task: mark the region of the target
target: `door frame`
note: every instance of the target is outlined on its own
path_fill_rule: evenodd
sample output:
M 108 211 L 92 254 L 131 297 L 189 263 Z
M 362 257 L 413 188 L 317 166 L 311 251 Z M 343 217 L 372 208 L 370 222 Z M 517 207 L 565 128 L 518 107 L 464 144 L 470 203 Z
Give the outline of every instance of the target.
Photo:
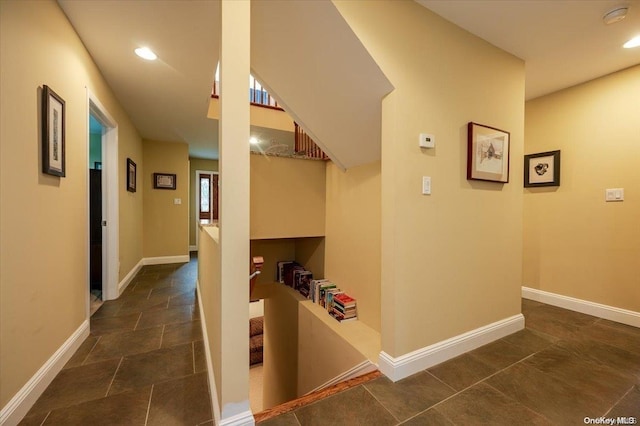
M 102 202 L 103 220 L 106 220 L 107 226 L 102 226 L 103 244 L 102 267 L 102 292 L 103 300 L 111 300 L 119 297 L 118 283 L 119 257 L 119 197 L 118 184 L 119 180 L 118 141 L 118 124 L 108 111 L 93 93 L 87 88 L 87 159 L 89 155 L 90 132 L 89 125 L 89 116 L 93 115 L 96 120 L 100 122 L 103 128 L 101 148 L 102 148 Z M 90 263 L 89 247 L 87 247 L 87 283 L 89 283 Z M 87 165 L 87 204 L 89 204 L 89 170 Z M 87 284 L 87 318 L 89 318 L 89 288 Z M 89 217 L 87 213 L 87 227 L 89 227 Z M 86 164 L 90 164 L 88 158 Z
M 200 184 L 199 186 L 200 179 L 200 175 L 204 174 L 219 175 L 219 171 L 195 170 L 195 196 L 194 215 L 192 216 L 192 220 L 195 220 L 196 225 L 195 232 L 195 239 L 196 251 L 199 247 L 199 228 L 200 220 L 199 216 L 200 204 Z

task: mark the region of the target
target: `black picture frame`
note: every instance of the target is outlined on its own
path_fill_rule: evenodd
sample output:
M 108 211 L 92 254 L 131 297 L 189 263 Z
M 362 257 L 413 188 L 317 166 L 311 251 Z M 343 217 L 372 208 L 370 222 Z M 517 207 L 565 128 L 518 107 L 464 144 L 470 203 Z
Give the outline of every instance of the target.
M 136 186 L 137 176 L 137 166 L 135 162 L 129 158 L 127 158 L 127 185 L 126 190 L 135 194 L 137 185 Z
M 60 177 L 66 177 L 66 164 L 65 123 L 66 118 L 65 101 L 47 85 L 43 85 L 42 96 L 42 115 L 41 119 L 42 131 L 42 172 L 48 174 Z
M 472 122 L 468 122 L 467 171 L 467 180 L 477 180 L 504 183 L 509 183 L 510 151 L 510 133 L 496 128 Z
M 539 187 L 560 186 L 561 166 L 561 150 L 550 151 L 525 155 L 524 158 L 524 187 L 528 188 L 533 187 Z
M 160 173 L 153 173 L 153 177 L 154 189 L 159 189 L 176 190 L 176 182 L 177 178 L 176 174 Z

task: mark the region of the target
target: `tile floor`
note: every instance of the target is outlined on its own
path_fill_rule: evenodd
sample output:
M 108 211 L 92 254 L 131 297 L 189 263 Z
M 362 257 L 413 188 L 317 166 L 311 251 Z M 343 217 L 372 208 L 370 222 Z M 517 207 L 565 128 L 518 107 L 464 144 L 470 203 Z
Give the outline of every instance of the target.
M 524 330 L 395 383 L 383 376 L 332 396 L 261 422 L 260 426 L 301 425 L 550 425 L 556 424 L 583 425 L 585 418 L 632 416 L 640 423 L 640 329 L 523 299 L 522 306 L 526 321 Z
M 195 289 L 197 270 L 197 259 L 193 258 L 189 264 L 144 266 L 117 301 L 106 301 L 91 318 L 91 332 L 89 336 L 35 404 L 20 425 L 162 425 L 213 425 L 203 341 Z
M 584 418 L 632 416 L 640 420 L 640 329 L 531 301 L 522 300 L 527 329 L 395 383 L 381 377 L 260 423 L 264 426 L 287 425 L 445 425 L 584 424 Z M 91 334 L 22 421 L 23 425 L 213 425 L 203 344 L 195 292 L 196 259 L 187 265 L 144 266 L 120 299 L 106 302 L 91 318 Z

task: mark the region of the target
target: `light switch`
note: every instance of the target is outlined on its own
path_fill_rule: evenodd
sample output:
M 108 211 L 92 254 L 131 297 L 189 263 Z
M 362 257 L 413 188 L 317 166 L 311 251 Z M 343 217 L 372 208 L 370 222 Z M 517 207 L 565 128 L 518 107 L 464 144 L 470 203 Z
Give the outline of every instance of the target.
M 430 195 L 431 193 L 431 178 L 428 176 L 423 176 L 422 181 L 422 194 L 425 195 Z
M 174 201 L 174 205 L 181 205 L 181 198 L 175 198 Z
M 434 148 L 435 146 L 435 136 L 431 134 L 420 133 L 419 138 L 419 146 L 422 148 Z
M 605 194 L 605 199 L 607 202 L 611 202 L 624 201 L 624 189 L 622 188 L 613 188 L 611 189 L 606 189 Z

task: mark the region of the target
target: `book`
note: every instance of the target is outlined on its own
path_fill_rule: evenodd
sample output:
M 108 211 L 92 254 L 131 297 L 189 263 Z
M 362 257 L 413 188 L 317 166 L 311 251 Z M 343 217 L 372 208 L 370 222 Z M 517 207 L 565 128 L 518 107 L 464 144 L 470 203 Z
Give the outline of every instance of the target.
M 293 264 L 295 262 L 293 261 L 278 261 L 276 265 L 276 282 L 283 283 L 284 283 L 284 266 L 289 264 Z
M 326 279 L 315 279 L 311 281 L 310 288 L 310 298 L 314 303 L 318 303 L 318 299 L 319 289 L 321 284 L 329 281 Z
M 338 295 L 335 297 L 335 301 L 345 307 L 354 306 L 355 308 L 356 303 L 356 299 L 353 298 L 349 296 L 345 293 L 341 293 L 343 294 Z
M 283 265 L 283 283 L 290 287 L 294 287 L 294 272 L 304 270 L 304 268 L 296 262 L 291 262 L 293 263 Z
M 299 270 L 294 272 L 294 288 L 300 292 L 304 296 L 309 299 L 311 281 L 313 278 L 312 272 L 304 270 Z
M 326 291 L 337 287 L 336 286 L 335 284 L 330 282 L 327 282 L 320 285 L 319 290 L 318 299 L 317 303 L 324 307 L 326 306 Z
M 333 299 L 336 294 L 342 293 L 341 289 L 336 288 L 332 288 L 328 290 L 327 290 L 325 294 L 325 307 L 329 313 L 330 311 L 331 313 L 333 306 Z

